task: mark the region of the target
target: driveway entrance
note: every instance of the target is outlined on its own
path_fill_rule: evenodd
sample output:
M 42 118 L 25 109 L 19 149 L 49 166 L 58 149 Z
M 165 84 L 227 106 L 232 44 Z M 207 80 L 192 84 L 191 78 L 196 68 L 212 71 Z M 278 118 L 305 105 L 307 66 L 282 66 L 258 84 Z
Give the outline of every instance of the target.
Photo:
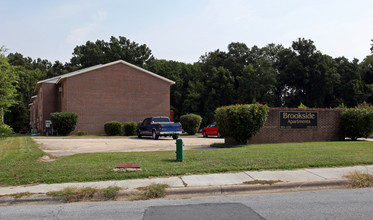
M 33 137 L 32 139 L 37 143 L 43 151 L 53 156 L 60 157 L 72 155 L 80 153 L 114 152 L 132 152 L 155 151 L 171 151 L 176 150 L 176 141 L 171 138 L 161 138 L 158 140 L 152 140 L 151 138 L 123 137 L 51 137 Z M 180 137 L 183 139 L 184 147 L 183 149 L 189 150 L 190 149 L 206 149 L 211 148 L 210 145 L 216 143 L 224 143 L 224 138 L 184 137 Z

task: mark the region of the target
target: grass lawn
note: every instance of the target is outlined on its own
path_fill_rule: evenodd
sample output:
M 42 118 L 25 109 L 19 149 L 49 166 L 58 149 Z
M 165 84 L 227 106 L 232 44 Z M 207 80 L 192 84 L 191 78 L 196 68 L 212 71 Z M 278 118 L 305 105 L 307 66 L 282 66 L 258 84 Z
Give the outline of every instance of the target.
M 196 150 L 184 150 L 184 162 L 175 162 L 175 151 L 124 153 L 101 153 L 79 154 L 61 158 L 52 162 L 37 162 L 38 158 L 45 155 L 29 137 L 21 136 L 0 139 L 0 186 L 42 183 L 78 182 L 83 181 L 118 180 L 136 178 L 144 178 L 152 176 L 175 176 L 179 175 L 223 172 L 249 170 L 290 169 L 316 167 L 350 166 L 352 165 L 373 164 L 373 142 L 358 141 L 294 143 L 280 144 L 249 145 L 232 148 L 227 148 Z M 142 171 L 126 173 L 113 171 L 114 166 L 119 163 L 141 163 Z

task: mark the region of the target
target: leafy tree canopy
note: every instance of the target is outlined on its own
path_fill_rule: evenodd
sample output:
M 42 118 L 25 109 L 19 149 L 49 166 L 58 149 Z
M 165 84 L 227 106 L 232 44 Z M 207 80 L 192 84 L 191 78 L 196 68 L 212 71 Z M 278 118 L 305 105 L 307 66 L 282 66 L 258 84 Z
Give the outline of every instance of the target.
M 93 66 L 99 64 L 103 64 L 115 61 L 121 59 L 128 62 L 142 67 L 144 64 L 153 59 L 152 53 L 150 49 L 144 44 L 140 45 L 137 43 L 132 41 L 120 35 L 118 39 L 112 36 L 109 42 L 105 42 L 104 40 L 98 40 L 95 42 L 87 41 L 85 45 L 76 46 L 74 49 L 73 56 L 71 59 L 71 64 L 74 66 L 78 66 L 83 68 Z
M 16 89 L 17 79 L 12 66 L 8 63 L 8 59 L 6 58 L 4 54 L 7 50 L 2 46 L 0 49 L 0 107 L 1 121 L 3 121 L 4 116 L 4 112 L 7 111 L 9 107 L 16 103 Z

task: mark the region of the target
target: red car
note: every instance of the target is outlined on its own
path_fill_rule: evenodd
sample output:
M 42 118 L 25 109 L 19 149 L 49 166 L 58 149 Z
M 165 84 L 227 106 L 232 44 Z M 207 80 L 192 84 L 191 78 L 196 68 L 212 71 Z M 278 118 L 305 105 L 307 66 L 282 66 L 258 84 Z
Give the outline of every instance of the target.
M 218 130 L 218 126 L 217 128 L 216 123 L 213 123 L 213 124 L 206 126 L 208 127 L 203 128 L 201 132 L 204 138 L 205 137 L 212 136 L 216 136 L 220 138 L 221 136 L 219 131 Z

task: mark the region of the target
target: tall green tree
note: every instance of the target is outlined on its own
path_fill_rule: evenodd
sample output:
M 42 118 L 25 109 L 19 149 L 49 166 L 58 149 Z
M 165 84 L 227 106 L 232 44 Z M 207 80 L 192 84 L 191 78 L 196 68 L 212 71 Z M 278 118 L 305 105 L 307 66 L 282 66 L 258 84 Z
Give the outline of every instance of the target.
M 252 54 L 250 50 L 246 44 L 237 42 L 233 42 L 228 45 L 228 51 L 226 55 L 226 58 L 222 66 L 232 72 L 233 77 L 240 76 L 242 73 L 244 68 L 249 64 L 253 62 L 253 58 Z
M 278 59 L 278 53 L 284 48 L 280 45 L 270 44 L 264 48 L 260 48 L 256 46 L 250 48 L 244 43 L 235 42 L 228 45 L 228 52 L 218 50 L 207 53 L 199 59 L 199 63 L 201 67 L 201 77 L 206 98 L 203 99 L 203 111 L 202 115 L 204 119 L 203 123 L 211 123 L 213 119 L 212 117 L 214 109 L 217 107 L 239 103 L 252 103 L 258 102 L 274 106 L 278 103 L 277 87 L 278 70 L 275 64 Z M 218 86 L 212 82 L 217 82 Z
M 367 56 L 360 64 L 361 77 L 364 84 L 363 95 L 364 95 L 363 100 L 367 102 L 372 104 L 373 102 L 373 55 L 369 56 Z
M 277 52 L 283 47 L 280 45 L 269 44 L 266 47 L 260 48 L 254 45 L 250 50 L 247 61 L 249 64 L 244 67 L 240 75 L 236 76 L 236 81 L 238 85 L 237 89 L 238 93 L 237 99 L 239 103 L 243 103 L 247 104 L 259 102 L 265 104 L 272 106 L 276 105 L 277 101 L 276 100 L 277 68 L 276 70 L 275 62 L 277 59 Z
M 17 53 L 9 53 L 7 57 L 9 64 L 11 64 L 13 66 L 22 66 L 26 68 L 27 69 L 33 69 L 33 62 L 34 60 L 30 57 L 24 57 L 21 53 L 15 52 Z
M 183 113 L 189 113 L 189 112 L 201 114 L 203 113 L 203 107 L 204 99 L 206 98 L 205 87 L 203 83 L 197 80 L 192 81 L 191 79 L 189 82 L 188 80 L 188 86 L 186 89 L 186 95 L 184 100 L 182 104 L 183 109 L 182 110 Z
M 83 68 L 93 66 L 99 64 L 103 64 L 115 61 L 121 59 L 128 62 L 141 67 L 149 61 L 154 59 L 152 55 L 151 50 L 144 44 L 140 45 L 137 43 L 132 41 L 120 35 L 118 39 L 112 36 L 109 42 L 105 42 L 104 40 L 98 40 L 95 42 L 87 41 L 85 45 L 76 46 L 74 49 L 73 56 L 70 61 L 73 66 L 77 66 Z
M 205 83 L 205 88 L 203 96 L 203 104 L 202 102 L 203 110 L 203 124 L 205 125 L 214 121 L 214 113 L 215 109 L 221 106 L 230 105 L 234 100 L 233 96 L 235 89 L 234 85 L 235 81 L 233 75 L 229 70 L 225 68 L 220 66 L 221 67 L 214 68 L 210 71 L 205 74 L 203 80 Z
M 50 78 L 62 74 L 62 70 L 61 72 L 60 69 L 55 69 L 51 62 L 45 59 L 33 59 L 29 57 L 25 57 L 19 53 L 10 53 L 7 57 L 10 65 L 11 65 L 15 76 L 17 81 L 16 97 L 16 101 L 8 110 L 5 115 L 5 122 L 12 127 L 15 132 L 17 132 L 21 129 L 28 127 L 29 121 L 29 108 L 30 98 L 37 93 L 34 90 L 37 82 L 46 78 Z M 56 60 L 55 64 L 60 64 L 60 62 Z
M 202 113 L 197 110 L 201 108 L 196 106 L 202 105 L 199 101 L 199 95 L 204 87 L 200 77 L 201 77 L 199 65 L 197 63 L 193 64 L 186 64 L 181 62 L 164 60 L 159 60 L 155 59 L 150 61 L 146 64 L 144 68 L 157 74 L 172 80 L 176 82 L 176 84 L 171 86 L 171 109 L 174 110 L 175 116 L 175 120 L 178 120 L 181 115 L 191 113 L 195 113 L 200 114 Z
M 347 58 L 343 57 L 339 57 L 335 59 L 337 71 L 340 76 L 340 83 L 336 86 L 336 90 L 334 91 L 336 98 L 337 96 L 338 103 L 342 104 L 342 103 L 346 106 L 351 107 L 355 106 L 363 102 L 364 98 L 364 83 L 361 77 L 359 65 L 359 61 L 355 58 L 351 63 Z
M 46 59 L 36 58 L 38 59 L 33 59 L 30 57 L 25 57 L 21 54 L 16 52 L 17 53 L 10 53 L 7 57 L 10 65 L 15 66 L 21 66 L 25 68 L 27 70 L 36 70 L 41 72 L 41 73 L 45 74 L 44 78 L 50 78 L 74 71 L 78 69 L 79 68 L 75 67 L 68 63 L 63 64 L 59 61 L 55 61 L 52 65 L 52 62 L 51 62 Z
M 1 121 L 4 122 L 4 114 L 9 108 L 11 106 L 16 103 L 16 84 L 17 82 L 16 77 L 12 68 L 4 54 L 7 50 L 2 46 L 0 49 L 0 111 Z
M 35 93 L 34 89 L 37 82 L 45 78 L 45 73 L 42 73 L 41 70 L 37 69 L 32 70 L 28 70 L 22 66 L 12 66 L 15 76 L 17 80 L 16 101 L 10 108 L 9 106 L 9 111 L 5 115 L 5 123 L 12 127 L 15 132 L 17 132 L 22 129 L 28 127 L 29 121 L 30 120 L 29 113 L 29 108 L 28 104 L 30 103 L 30 99 Z
M 310 107 L 333 107 L 338 105 L 334 91 L 340 79 L 340 76 L 337 71 L 335 61 L 330 56 L 324 55 L 321 52 L 317 51 L 313 41 L 300 38 L 292 43 L 292 50 L 284 50 L 280 55 L 279 67 L 280 81 L 283 85 L 283 98 L 285 101 L 285 106 L 295 107 L 302 103 Z
M 244 68 L 243 72 L 241 76 L 237 76 L 237 80 L 239 84 L 238 90 L 239 94 L 238 101 L 240 103 L 247 103 L 249 104 L 258 102 L 272 106 L 274 105 L 275 101 L 276 77 L 275 70 L 272 65 L 268 60 L 262 58 L 257 61 L 257 64 L 250 64 Z

